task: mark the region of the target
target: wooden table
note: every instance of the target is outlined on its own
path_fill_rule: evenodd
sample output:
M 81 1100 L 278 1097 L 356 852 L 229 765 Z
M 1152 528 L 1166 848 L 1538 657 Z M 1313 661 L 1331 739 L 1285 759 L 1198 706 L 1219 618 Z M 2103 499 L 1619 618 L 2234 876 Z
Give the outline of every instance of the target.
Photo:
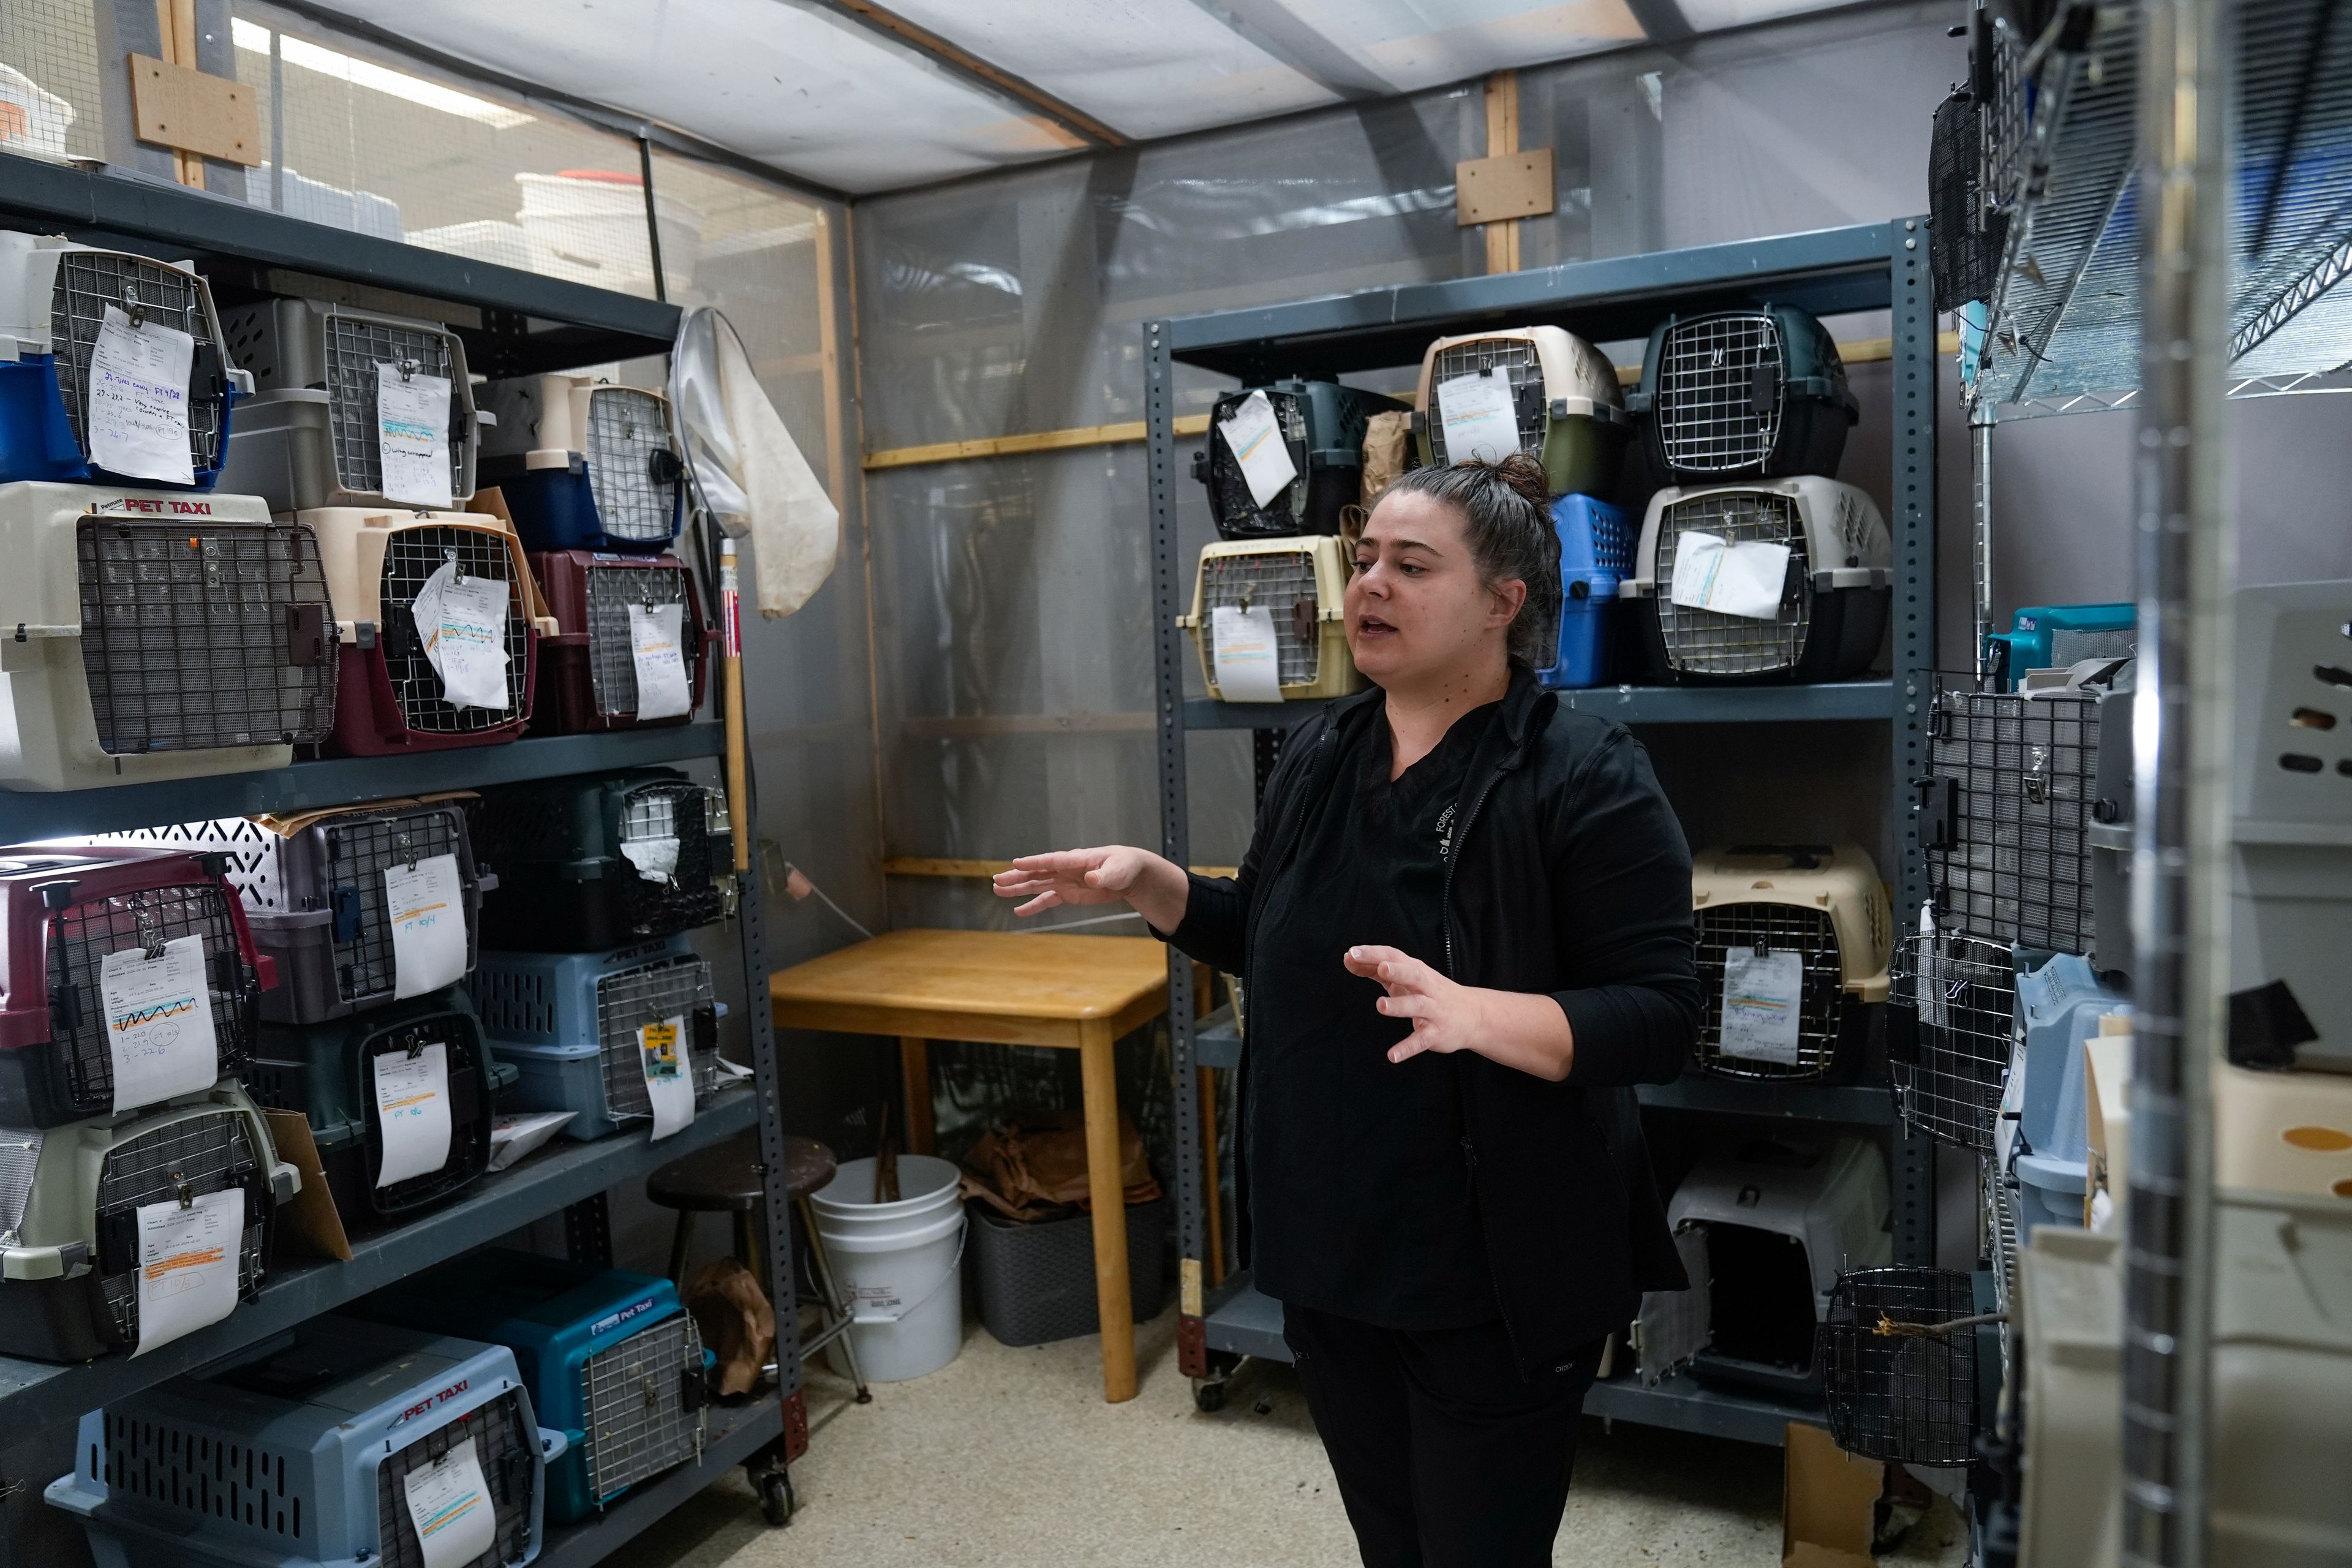
M 1106 1400 L 1118 1403 L 1136 1396 L 1137 1381 L 1113 1051 L 1114 1041 L 1165 1011 L 1168 950 L 1150 938 L 938 930 L 897 931 L 777 973 L 770 982 L 776 1026 L 898 1037 L 900 1040 L 908 1151 L 928 1154 L 933 1139 L 927 1041 L 937 1038 L 1068 1048 L 1079 1050 Z

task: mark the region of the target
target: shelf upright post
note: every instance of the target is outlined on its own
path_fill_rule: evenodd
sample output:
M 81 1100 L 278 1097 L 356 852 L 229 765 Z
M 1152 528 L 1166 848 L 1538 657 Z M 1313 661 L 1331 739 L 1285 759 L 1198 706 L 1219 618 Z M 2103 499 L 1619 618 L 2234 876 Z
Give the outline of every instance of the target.
M 759 877 L 756 870 L 740 875 L 737 921 L 757 1110 L 763 1197 L 765 1282 L 774 1309 L 777 1390 L 782 1407 L 783 1433 L 774 1458 L 787 1466 L 806 1453 L 809 1433 L 802 1375 L 785 1132 L 782 1101 L 782 1080 L 768 993 L 768 969 L 764 958 L 764 924 Z M 756 784 L 745 761 L 746 797 L 730 803 L 730 811 L 748 814 L 756 810 Z

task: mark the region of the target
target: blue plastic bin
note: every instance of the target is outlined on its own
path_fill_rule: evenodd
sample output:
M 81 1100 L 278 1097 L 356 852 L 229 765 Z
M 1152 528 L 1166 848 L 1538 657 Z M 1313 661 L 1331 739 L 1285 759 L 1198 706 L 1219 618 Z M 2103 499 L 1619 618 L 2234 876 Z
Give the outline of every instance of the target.
M 2011 632 L 1990 634 L 1987 640 L 1997 655 L 2007 690 L 2016 690 L 2024 673 L 2029 669 L 2069 667 L 2086 658 L 2131 656 L 2136 641 L 2136 606 L 2128 602 L 2025 607 L 2016 611 Z
M 2021 1083 L 2014 1065 L 2010 1093 L 2019 1118 L 2011 1164 L 2018 1182 L 2020 1243 L 2038 1223 L 2081 1226 L 2087 1168 L 2083 1042 L 2097 1033 L 2101 1015 L 2131 1011 L 2126 997 L 2100 984 L 2087 959 L 2063 953 L 2017 979 L 2015 1008 L 2022 1049 Z
M 1581 689 L 1607 683 L 1613 677 L 1612 640 L 1619 581 L 1631 571 L 1634 541 L 1623 513 L 1614 507 L 1582 494 L 1558 497 L 1552 504 L 1553 523 L 1560 546 L 1563 598 L 1551 664 L 1537 672 L 1541 685 L 1553 689 Z

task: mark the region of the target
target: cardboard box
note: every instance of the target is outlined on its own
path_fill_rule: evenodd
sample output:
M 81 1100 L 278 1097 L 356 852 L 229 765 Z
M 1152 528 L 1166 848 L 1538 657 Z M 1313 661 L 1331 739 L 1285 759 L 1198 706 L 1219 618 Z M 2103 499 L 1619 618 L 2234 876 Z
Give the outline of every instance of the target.
M 1837 1447 L 1826 1429 L 1791 1422 L 1784 1431 L 1785 1467 L 1782 1568 L 1874 1568 L 1873 1547 L 1877 1506 L 1885 1489 L 1886 1467 L 1880 1462 L 1850 1456 Z

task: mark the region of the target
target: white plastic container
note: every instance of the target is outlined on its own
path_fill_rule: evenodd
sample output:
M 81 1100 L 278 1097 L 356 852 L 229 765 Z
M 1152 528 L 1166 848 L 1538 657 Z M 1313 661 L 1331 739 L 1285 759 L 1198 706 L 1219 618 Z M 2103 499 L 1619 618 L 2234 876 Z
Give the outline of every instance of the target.
M 645 190 L 638 176 L 599 170 L 572 170 L 552 174 L 520 174 L 514 176 L 522 192 L 518 216 L 530 256 L 531 271 L 629 293 L 650 293 L 652 282 Z M 699 209 L 656 192 L 655 204 L 664 280 L 671 295 L 690 285 L 699 258 L 704 216 Z
M 868 1382 L 904 1381 L 938 1370 L 954 1359 L 961 1346 L 962 1321 L 960 1268 L 967 1221 L 961 1196 L 961 1173 L 952 1162 L 909 1153 L 898 1160 L 900 1201 L 874 1203 L 875 1161 L 867 1157 L 841 1163 L 833 1180 L 812 1195 L 818 1227 L 842 1290 L 851 1304 L 856 1360 Z

